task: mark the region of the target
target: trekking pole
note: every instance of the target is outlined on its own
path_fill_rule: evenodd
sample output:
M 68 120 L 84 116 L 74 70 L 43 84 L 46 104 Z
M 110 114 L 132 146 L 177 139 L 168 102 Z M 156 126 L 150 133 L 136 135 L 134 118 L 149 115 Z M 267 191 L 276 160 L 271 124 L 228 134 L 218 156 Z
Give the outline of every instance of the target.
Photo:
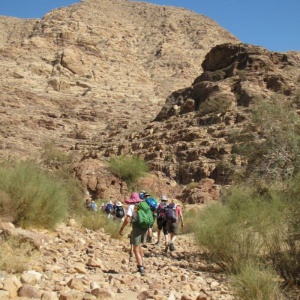
M 133 257 L 133 245 L 131 244 L 131 246 L 129 256 L 129 266 L 131 262 L 131 258 Z M 131 234 L 128 235 L 130 242 L 131 242 Z

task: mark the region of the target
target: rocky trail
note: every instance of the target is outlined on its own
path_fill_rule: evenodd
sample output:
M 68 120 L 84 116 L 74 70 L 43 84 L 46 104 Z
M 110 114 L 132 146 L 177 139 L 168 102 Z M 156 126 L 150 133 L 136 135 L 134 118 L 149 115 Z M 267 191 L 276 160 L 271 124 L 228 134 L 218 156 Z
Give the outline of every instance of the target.
M 180 235 L 176 244 L 176 251 L 165 255 L 164 250 L 164 242 L 159 246 L 152 244 L 144 244 L 145 258 L 145 268 L 146 274 L 143 278 L 137 273 L 135 259 L 129 257 L 130 247 L 129 242 L 125 235 L 121 240 L 113 239 L 102 230 L 94 231 L 77 227 L 74 222 L 69 226 L 62 224 L 52 233 L 44 233 L 48 241 L 41 246 L 38 258 L 33 259 L 31 263 L 31 270 L 24 272 L 20 275 L 11 275 L 1 271 L 0 278 L 0 299 L 23 299 L 34 298 L 46 300 L 116 299 L 139 299 L 174 300 L 178 299 L 185 300 L 196 299 L 194 300 L 234 299 L 226 277 L 210 264 L 196 247 L 191 235 Z

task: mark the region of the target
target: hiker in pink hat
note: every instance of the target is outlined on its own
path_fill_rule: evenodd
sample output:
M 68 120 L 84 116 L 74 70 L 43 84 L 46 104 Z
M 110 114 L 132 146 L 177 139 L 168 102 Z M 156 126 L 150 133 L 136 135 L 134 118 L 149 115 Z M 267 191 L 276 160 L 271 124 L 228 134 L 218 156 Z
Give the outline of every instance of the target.
M 147 234 L 147 227 L 146 229 L 139 227 L 137 217 L 137 204 L 144 201 L 139 198 L 139 193 L 134 192 L 131 195 L 130 199 L 125 200 L 125 203 L 129 205 L 126 215 L 126 217 L 120 229 L 119 234 L 122 235 L 122 233 L 127 224 L 130 223 L 132 224 L 132 231 L 130 237 L 130 244 L 133 245 L 133 250 L 137 263 L 138 271 L 143 277 L 145 274 L 143 260 L 143 253 L 142 244 L 146 242 Z

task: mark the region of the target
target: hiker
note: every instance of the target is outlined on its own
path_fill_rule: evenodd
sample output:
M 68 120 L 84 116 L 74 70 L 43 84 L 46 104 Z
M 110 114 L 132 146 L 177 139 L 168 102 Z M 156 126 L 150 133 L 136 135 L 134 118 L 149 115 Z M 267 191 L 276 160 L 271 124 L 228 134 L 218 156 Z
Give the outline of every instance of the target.
M 119 234 L 122 235 L 124 229 L 128 223 L 132 223 L 132 230 L 130 236 L 130 244 L 133 245 L 133 250 L 137 263 L 138 272 L 143 276 L 145 275 L 142 244 L 146 243 L 147 231 L 150 225 L 153 225 L 153 221 L 152 214 L 149 207 L 147 203 L 140 199 L 138 193 L 135 192 L 131 194 L 131 198 L 125 201 L 126 204 L 129 204 L 125 219 L 119 231 Z
M 148 204 L 152 213 L 154 221 L 155 221 L 156 217 L 156 209 L 158 205 L 157 199 L 151 198 L 149 193 L 145 192 L 144 197 L 145 202 Z M 147 241 L 148 243 L 152 243 L 152 239 L 153 233 L 152 229 L 153 225 L 148 229 L 147 237 Z
M 118 201 L 114 206 L 113 214 L 114 216 L 114 220 L 119 220 L 117 221 L 123 222 L 124 220 L 125 213 L 122 202 Z
M 176 239 L 179 232 L 179 217 L 181 221 L 181 225 L 182 229 L 184 226 L 184 222 L 182 212 L 182 210 L 180 206 L 175 204 L 176 203 L 171 203 L 165 207 L 165 214 L 164 214 L 166 222 L 167 228 L 168 233 L 170 234 L 170 241 L 169 246 L 167 243 L 165 250 L 166 254 L 168 251 L 168 247 L 171 251 L 175 251 L 175 247 L 174 244 Z
M 168 200 L 166 196 L 164 195 L 162 195 L 161 200 L 160 198 L 161 202 L 158 206 L 156 210 L 157 218 L 158 235 L 158 239 L 156 243 L 156 245 L 160 245 L 160 240 L 161 230 L 163 230 L 164 235 L 165 239 L 165 243 L 166 247 L 168 246 L 169 238 L 168 234 L 166 221 L 165 216 L 165 209 L 168 204 L 167 203 Z
M 105 207 L 105 212 L 106 212 L 108 216 L 107 218 L 109 218 L 113 217 L 113 205 L 112 201 L 108 201 Z
M 90 210 L 90 200 L 88 199 L 86 199 L 85 206 L 87 210 Z
M 92 211 L 97 211 L 97 203 L 96 205 L 95 201 L 92 201 L 89 206 L 89 210 Z
M 101 203 L 101 204 L 98 210 L 99 212 L 103 212 L 105 210 L 105 206 L 104 203 Z
M 139 198 L 142 200 L 144 200 L 144 196 L 146 192 L 143 190 L 142 189 L 139 193 Z

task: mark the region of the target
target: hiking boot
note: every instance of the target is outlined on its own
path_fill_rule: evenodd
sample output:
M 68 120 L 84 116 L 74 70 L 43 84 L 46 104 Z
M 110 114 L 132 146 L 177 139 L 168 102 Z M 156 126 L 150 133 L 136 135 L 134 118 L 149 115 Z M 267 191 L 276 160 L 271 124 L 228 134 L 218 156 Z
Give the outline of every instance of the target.
M 158 246 L 160 245 L 160 241 L 158 241 L 154 244 Z
M 169 247 L 170 251 L 175 251 L 175 247 L 173 243 L 170 243 Z
M 143 266 L 138 266 L 138 272 L 139 272 L 141 276 L 145 276 L 145 271 Z
M 149 237 L 148 239 L 148 243 L 152 243 L 152 237 Z

